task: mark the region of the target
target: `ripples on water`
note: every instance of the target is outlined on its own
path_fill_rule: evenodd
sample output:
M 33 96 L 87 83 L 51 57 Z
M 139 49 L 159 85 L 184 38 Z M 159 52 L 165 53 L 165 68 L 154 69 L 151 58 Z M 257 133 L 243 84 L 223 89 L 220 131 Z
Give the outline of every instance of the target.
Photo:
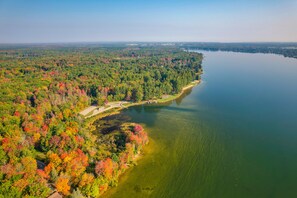
M 138 162 L 138 166 L 131 169 L 123 176 L 119 185 L 105 195 L 109 197 L 229 197 L 297 197 L 297 191 L 297 88 L 297 60 L 274 55 L 234 53 L 230 52 L 205 52 L 203 82 L 175 102 L 164 105 L 156 105 L 132 107 L 122 113 L 129 116 L 133 122 L 139 122 L 145 124 L 151 138 L 150 145 L 146 148 L 144 157 Z

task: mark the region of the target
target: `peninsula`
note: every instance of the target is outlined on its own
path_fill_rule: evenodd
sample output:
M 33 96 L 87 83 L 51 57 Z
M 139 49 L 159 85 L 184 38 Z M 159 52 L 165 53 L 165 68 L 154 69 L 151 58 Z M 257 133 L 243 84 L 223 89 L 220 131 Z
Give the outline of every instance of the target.
M 103 118 L 103 113 L 115 109 L 120 109 L 135 105 L 147 103 L 161 103 L 175 99 L 186 89 L 190 88 L 200 82 L 202 55 L 198 53 L 184 51 L 178 47 L 158 45 L 150 46 L 134 46 L 121 44 L 117 46 L 104 44 L 104 46 L 99 45 L 75 46 L 71 45 L 13 46 L 2 47 L 0 52 L 1 80 L 0 87 L 2 91 L 0 97 L 1 136 L 0 163 L 2 169 L 1 176 L 0 194 L 10 197 L 47 197 L 54 193 L 66 196 L 76 196 L 97 197 L 101 195 L 111 186 L 116 186 L 120 175 L 128 168 L 135 164 L 135 160 L 149 140 L 144 127 L 136 123 L 111 121 Z

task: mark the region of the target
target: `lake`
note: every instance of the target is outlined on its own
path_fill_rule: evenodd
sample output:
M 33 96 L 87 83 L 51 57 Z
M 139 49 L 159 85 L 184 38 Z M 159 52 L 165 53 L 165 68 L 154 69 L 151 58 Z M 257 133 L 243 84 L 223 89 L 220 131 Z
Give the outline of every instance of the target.
M 143 158 L 138 161 L 138 165 L 130 169 L 121 178 L 118 187 L 112 189 L 104 196 L 113 198 L 117 197 L 121 198 L 154 197 L 158 198 L 187 197 L 212 197 L 216 198 L 245 197 L 297 197 L 297 59 L 287 58 L 278 55 L 237 53 L 229 52 L 201 52 L 204 54 L 202 83 L 186 93 L 180 98 L 168 104 L 132 107 L 122 112 L 123 116 L 128 116 L 132 122 L 143 123 L 151 138 L 150 143 L 145 149 Z

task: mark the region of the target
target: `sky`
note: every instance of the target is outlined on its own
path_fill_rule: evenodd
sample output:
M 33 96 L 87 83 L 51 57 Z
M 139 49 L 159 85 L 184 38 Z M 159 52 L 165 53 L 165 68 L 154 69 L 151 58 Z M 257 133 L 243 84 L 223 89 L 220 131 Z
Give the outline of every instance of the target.
M 297 42 L 297 0 L 179 0 L 66 0 L 0 0 L 0 43 L 38 43 L 73 42 L 109 42 L 126 41 L 130 42 L 137 41 L 154 42 L 152 41 L 174 42 Z

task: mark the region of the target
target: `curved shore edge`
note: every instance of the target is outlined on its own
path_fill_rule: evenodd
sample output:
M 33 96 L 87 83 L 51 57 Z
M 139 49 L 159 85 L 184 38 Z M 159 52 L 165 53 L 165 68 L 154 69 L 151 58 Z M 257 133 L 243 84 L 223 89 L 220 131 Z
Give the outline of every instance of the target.
M 107 107 L 97 106 L 90 106 L 86 108 L 78 114 L 80 115 L 86 119 L 88 118 L 92 118 L 96 116 L 96 120 L 110 115 L 115 114 L 124 109 L 133 106 L 141 105 L 146 104 L 160 104 L 172 101 L 179 98 L 185 91 L 192 88 L 197 85 L 201 83 L 201 80 L 196 80 L 194 81 L 193 81 L 189 84 L 187 86 L 183 87 L 181 92 L 177 94 L 173 95 L 168 95 L 163 98 L 159 99 L 146 101 L 136 102 L 130 102 L 124 101 L 112 102 L 107 104 Z
M 126 133 L 131 133 L 128 137 L 131 137 L 131 135 L 135 137 L 140 136 L 138 137 L 141 141 L 138 143 L 137 137 L 136 139 L 131 139 L 132 141 L 133 142 L 139 145 L 139 148 L 137 153 L 133 155 L 131 155 L 131 164 L 124 168 L 121 172 L 117 177 L 117 181 L 118 181 L 122 178 L 121 177 L 127 174 L 127 169 L 131 170 L 130 168 L 133 166 L 137 165 L 137 161 L 141 159 L 143 156 L 143 147 L 148 147 L 149 142 L 151 141 L 149 137 L 143 127 L 140 131 L 142 132 L 140 134 L 132 131 L 132 132 L 128 130 L 127 126 L 131 125 L 134 126 L 142 126 L 138 123 L 131 123 L 129 122 L 122 124 L 123 128 Z M 108 109 L 108 110 L 90 117 L 88 117 L 87 121 L 91 126 L 97 120 L 120 113 L 120 111 L 126 108 L 133 106 L 141 105 L 145 104 L 149 104 L 148 101 L 141 101 L 143 102 L 133 103 L 129 103 L 124 106 L 122 104 L 120 107 Z M 200 84 L 201 80 L 195 80 L 183 88 L 181 92 L 177 94 L 173 95 L 171 95 L 168 97 L 154 101 L 153 103 L 158 103 L 160 104 L 172 101 L 182 96 L 184 92 L 190 89 L 199 84 Z M 108 193 L 114 187 L 105 187 L 101 195 Z

